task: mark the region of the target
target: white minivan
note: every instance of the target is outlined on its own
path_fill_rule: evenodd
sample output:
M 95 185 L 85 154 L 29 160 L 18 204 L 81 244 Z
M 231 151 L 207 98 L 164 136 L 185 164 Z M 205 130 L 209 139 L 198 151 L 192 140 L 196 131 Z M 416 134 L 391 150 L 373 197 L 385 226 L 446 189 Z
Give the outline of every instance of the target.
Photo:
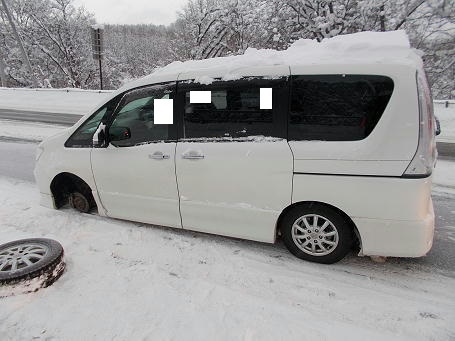
M 85 213 L 97 207 L 99 215 L 264 242 L 274 243 L 279 235 L 289 251 L 299 258 L 320 263 L 338 262 L 353 248 L 360 249 L 359 255 L 407 257 L 418 257 L 426 254 L 433 244 L 434 216 L 431 195 L 431 177 L 436 155 L 431 94 L 422 69 L 416 64 L 396 61 L 377 63 L 366 60 L 361 63 L 325 62 L 239 66 L 226 78 L 226 65 L 204 67 L 204 61 L 191 63 L 191 70 L 175 72 L 157 72 L 114 92 L 109 100 L 68 130 L 41 143 L 38 149 L 35 174 L 44 206 L 59 208 L 67 204 Z M 157 124 L 157 100 L 171 100 L 172 124 Z M 192 100 L 192 94 L 205 94 L 206 100 Z

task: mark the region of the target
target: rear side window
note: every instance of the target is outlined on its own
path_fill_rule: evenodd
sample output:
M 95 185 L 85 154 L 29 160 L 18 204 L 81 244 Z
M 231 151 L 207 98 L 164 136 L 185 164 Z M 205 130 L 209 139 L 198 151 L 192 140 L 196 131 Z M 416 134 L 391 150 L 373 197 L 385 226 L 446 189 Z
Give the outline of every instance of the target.
M 364 139 L 372 132 L 382 115 L 392 95 L 394 86 L 393 81 L 389 77 L 372 75 L 309 75 L 305 76 L 292 76 L 292 82 L 290 116 L 288 122 L 288 140 L 295 140 L 351 141 Z

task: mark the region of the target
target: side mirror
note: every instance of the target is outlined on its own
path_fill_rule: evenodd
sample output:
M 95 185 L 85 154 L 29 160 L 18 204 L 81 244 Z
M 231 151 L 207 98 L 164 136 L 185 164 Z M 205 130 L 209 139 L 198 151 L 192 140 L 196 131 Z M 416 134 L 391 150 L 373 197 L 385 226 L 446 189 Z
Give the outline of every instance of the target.
M 92 143 L 93 141 L 93 147 L 98 148 L 103 147 L 105 143 L 105 134 L 106 126 L 104 123 L 100 123 L 93 136 Z
M 439 119 L 435 117 L 435 124 L 436 122 L 435 127 L 436 125 L 435 134 L 436 136 L 441 134 L 441 130 L 440 123 Z
M 131 138 L 131 132 L 129 128 L 127 127 L 110 127 L 109 130 L 109 140 L 112 141 L 117 141 L 129 139 Z

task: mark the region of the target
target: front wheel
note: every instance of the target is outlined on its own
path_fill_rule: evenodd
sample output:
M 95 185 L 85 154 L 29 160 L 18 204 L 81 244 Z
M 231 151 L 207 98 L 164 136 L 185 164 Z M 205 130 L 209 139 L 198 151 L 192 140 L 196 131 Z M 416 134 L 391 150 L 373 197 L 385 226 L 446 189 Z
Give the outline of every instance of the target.
M 87 196 L 79 192 L 74 192 L 70 194 L 69 198 L 69 202 L 70 206 L 80 212 L 84 213 L 88 213 L 91 209 L 90 200 Z
M 329 207 L 318 204 L 309 204 L 294 207 L 286 214 L 281 223 L 280 229 L 284 243 L 290 252 L 299 258 L 310 261 L 319 263 L 330 264 L 337 262 L 346 256 L 353 244 L 353 234 L 350 227 L 342 216 L 335 210 Z

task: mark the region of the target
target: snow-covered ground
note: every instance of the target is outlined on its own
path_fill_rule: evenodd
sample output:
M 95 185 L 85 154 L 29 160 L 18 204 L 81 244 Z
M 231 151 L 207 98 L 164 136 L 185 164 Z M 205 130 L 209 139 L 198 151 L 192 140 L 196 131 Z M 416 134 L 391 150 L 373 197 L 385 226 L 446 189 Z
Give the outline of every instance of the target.
M 433 265 L 409 260 L 389 261 L 384 264 L 373 263 L 368 259 L 351 255 L 338 264 L 326 266 L 302 261 L 292 256 L 281 243 L 273 245 L 244 241 L 105 218 L 96 215 L 80 214 L 68 209 L 52 210 L 38 206 L 38 191 L 32 180 L 31 171 L 36 144 L 0 143 L 4 157 L 0 166 L 0 225 L 0 244 L 15 239 L 31 237 L 47 237 L 59 240 L 65 248 L 67 268 L 63 276 L 52 286 L 34 293 L 0 299 L 0 340 L 81 340 L 110 339 L 176 340 L 185 339 L 210 340 L 453 340 L 455 336 L 455 271 L 435 271 Z M 436 192 L 455 200 L 454 161 L 439 160 L 435 174 Z M 6 128 L 26 139 L 41 138 L 60 130 L 48 125 L 8 122 Z M 454 226 L 444 226 L 451 232 Z
M 434 171 L 433 178 L 433 191 L 449 193 L 455 195 L 455 161 L 451 160 L 438 160 Z M 454 199 L 454 210 L 455 208 L 455 197 Z
M 31 111 L 44 112 L 62 113 L 83 115 L 94 109 L 96 105 L 104 101 L 109 96 L 112 91 L 107 91 L 72 89 L 38 89 L 16 88 L 0 88 L 0 109 L 10 109 Z
M 441 125 L 441 134 L 437 137 L 437 141 L 442 142 L 455 143 L 455 101 L 434 101 L 434 111 L 436 116 L 439 120 Z
M 282 245 L 268 245 L 103 218 L 96 215 L 79 214 L 68 209 L 57 211 L 38 206 L 38 194 L 34 184 L 8 178 L 0 178 L 0 242 L 41 235 L 59 240 L 65 248 L 67 267 L 65 274 L 52 286 L 35 293 L 0 299 L 0 334 L 4 340 L 58 339 L 62 340 L 127 339 L 163 340 L 182 339 L 213 340 L 386 340 L 449 340 L 455 338 L 455 291 L 455 276 L 417 271 L 411 266 L 390 263 L 374 264 L 367 258 L 348 257 L 339 264 L 327 266 L 304 262 L 291 256 Z
M 9 120 L 0 120 L 0 137 L 4 137 L 20 139 L 41 141 L 46 138 L 50 136 L 54 135 L 65 129 L 69 128 L 65 126 L 47 124 L 43 123 L 29 122 Z

